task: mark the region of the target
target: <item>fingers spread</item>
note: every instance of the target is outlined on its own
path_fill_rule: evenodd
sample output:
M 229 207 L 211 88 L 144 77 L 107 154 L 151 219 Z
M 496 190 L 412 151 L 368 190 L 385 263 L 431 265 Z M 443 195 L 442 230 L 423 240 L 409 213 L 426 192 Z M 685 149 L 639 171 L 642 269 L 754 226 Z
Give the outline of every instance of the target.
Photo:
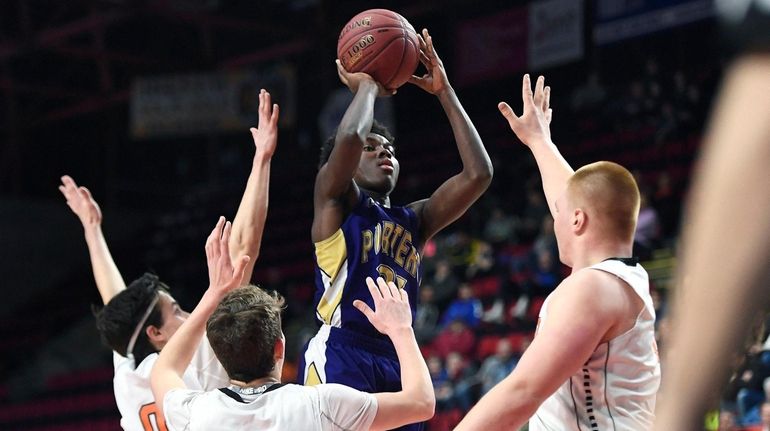
M 539 76 L 536 82 L 535 88 L 534 99 L 535 106 L 539 107 L 541 110 L 544 102 L 544 76 Z
M 515 120 L 517 117 L 510 106 L 505 102 L 501 102 L 499 103 L 498 104 L 498 108 L 501 113 L 509 122 Z
M 374 315 L 374 313 L 372 309 L 364 302 L 359 300 L 354 300 L 353 305 L 355 307 L 361 312 L 371 321 Z
M 529 74 L 525 74 L 522 80 L 522 98 L 525 110 L 533 104 L 533 95 L 532 91 L 530 78 Z

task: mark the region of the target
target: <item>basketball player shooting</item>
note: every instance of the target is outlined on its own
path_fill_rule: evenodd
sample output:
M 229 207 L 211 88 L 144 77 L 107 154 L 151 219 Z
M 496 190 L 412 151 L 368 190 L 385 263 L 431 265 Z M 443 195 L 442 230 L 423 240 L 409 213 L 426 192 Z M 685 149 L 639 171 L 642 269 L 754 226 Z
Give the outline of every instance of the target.
M 232 260 L 226 251 L 231 227 L 221 217 L 205 244 L 210 284 L 198 305 L 162 351 L 152 370 L 151 383 L 156 400 L 160 404 L 170 430 L 208 431 L 245 429 L 274 430 L 382 430 L 429 418 L 433 415 L 435 400 L 429 372 L 421 354 L 411 327 L 411 311 L 406 294 L 392 283 L 387 283 L 381 278 L 366 281 L 373 308 L 358 300 L 354 305 L 376 329 L 391 339 L 403 368 L 403 387 L 401 391 L 371 394 L 336 384 L 309 386 L 280 383 L 286 343 L 281 327 L 282 298 L 276 294 L 270 294 L 253 285 L 240 287 L 246 255 Z M 188 387 L 181 376 L 205 330 L 217 355 L 231 378 L 230 385 L 216 390 L 203 391 Z
M 561 155 L 551 139 L 549 127 L 552 116 L 549 87 L 545 87 L 543 77 L 538 78 L 533 95 L 529 76 L 525 75 L 522 82 L 523 114 L 518 117 L 504 101 L 497 106 L 519 139 L 532 151 L 541 174 L 545 194 L 553 217 L 560 258 L 573 271 L 549 296 L 542 307 L 536 336 L 513 372 L 481 399 L 455 429 L 464 430 L 519 429 L 529 418 L 530 431 L 592 429 L 649 429 L 652 425 L 656 394 L 660 379 L 660 369 L 654 337 L 654 315 L 647 273 L 631 256 L 634 232 L 640 203 L 639 192 L 633 177 L 625 168 L 610 162 L 596 162 L 574 171 Z
M 420 59 L 428 72 L 421 77 L 413 76 L 409 82 L 438 97 L 451 125 L 463 165 L 462 171 L 445 182 L 429 197 L 403 207 L 391 206 L 390 197 L 399 176 L 399 166 L 390 132 L 373 120 L 374 99 L 391 93 L 365 73 L 348 73 L 336 62 L 340 79 L 355 94 L 334 136 L 324 145 L 314 191 L 314 216 L 311 235 L 315 245 L 316 269 L 316 316 L 322 324 L 317 334 L 308 344 L 299 371 L 299 382 L 309 385 L 324 383 L 341 383 L 366 392 L 398 391 L 401 387 L 400 370 L 392 343 L 375 329 L 352 304 L 357 300 L 373 305 L 365 281 L 367 277 L 382 277 L 406 292 L 414 315 L 420 276 L 420 250 L 429 238 L 461 216 L 486 190 L 492 179 L 491 162 L 476 130 L 449 83 L 444 67 L 434 48 L 432 38 L 424 29 L 420 41 Z

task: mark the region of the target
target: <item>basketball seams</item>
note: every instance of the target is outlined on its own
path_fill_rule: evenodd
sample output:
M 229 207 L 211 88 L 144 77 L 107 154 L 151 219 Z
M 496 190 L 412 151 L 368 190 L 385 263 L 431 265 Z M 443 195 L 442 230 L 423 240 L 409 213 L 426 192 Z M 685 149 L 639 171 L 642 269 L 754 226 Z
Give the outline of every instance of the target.
M 404 78 L 408 79 L 414 71 L 405 71 L 414 63 L 419 64 L 419 46 L 417 33 L 414 28 L 404 17 L 397 13 L 386 9 L 372 9 L 358 14 L 349 20 L 343 29 L 351 28 L 339 36 L 337 54 L 343 65 L 349 72 L 365 72 L 387 87 L 393 86 L 398 87 L 404 83 Z M 359 25 L 367 17 L 370 25 Z

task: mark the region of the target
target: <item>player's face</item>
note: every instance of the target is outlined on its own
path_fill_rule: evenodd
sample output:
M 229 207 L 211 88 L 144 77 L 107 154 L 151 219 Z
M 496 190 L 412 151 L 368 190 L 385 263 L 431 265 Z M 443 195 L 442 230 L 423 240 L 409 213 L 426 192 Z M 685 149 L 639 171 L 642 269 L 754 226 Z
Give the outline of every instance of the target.
M 384 194 L 390 193 L 394 188 L 398 178 L 400 166 L 395 156 L 395 150 L 392 144 L 383 136 L 374 133 L 370 133 L 364 146 L 358 168 L 354 177 L 355 182 L 364 189 Z
M 166 339 L 170 338 L 188 317 L 190 314 L 182 310 L 174 298 L 165 292 L 159 292 L 160 298 L 158 303 L 161 311 L 162 321 L 163 323 L 159 329 Z

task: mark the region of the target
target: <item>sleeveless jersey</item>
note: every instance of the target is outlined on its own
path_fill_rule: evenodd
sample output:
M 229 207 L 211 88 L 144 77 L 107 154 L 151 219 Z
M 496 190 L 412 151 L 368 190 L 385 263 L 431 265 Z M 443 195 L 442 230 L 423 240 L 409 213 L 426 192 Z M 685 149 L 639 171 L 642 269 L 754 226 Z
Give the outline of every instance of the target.
M 577 430 L 585 431 L 606 430 L 646 430 L 651 428 L 654 419 L 655 399 L 660 383 L 660 366 L 654 334 L 655 312 L 649 292 L 649 282 L 647 272 L 638 264 L 632 266 L 612 258 L 583 270 L 599 270 L 615 275 L 629 285 L 645 304 L 632 329 L 598 346 L 584 366 L 543 403 L 529 422 L 529 430 L 534 431 L 554 431 Z M 541 324 L 548 316 L 548 298 L 540 311 Z
M 163 431 L 167 429 L 158 411 L 150 386 L 150 374 L 153 366 L 159 355 L 155 353 L 148 355 L 136 367 L 134 361 L 113 352 L 113 358 L 115 373 L 113 381 L 115 397 L 118 409 L 121 415 L 120 426 L 127 431 Z M 202 338 L 190 364 L 185 371 L 183 379 L 187 388 L 195 390 L 210 390 L 226 386 L 230 383 L 226 372 L 216 357 L 206 337 Z
M 340 228 L 330 237 L 315 244 L 316 317 L 324 324 L 349 330 L 380 339 L 388 339 L 372 327 L 365 316 L 351 304 L 357 299 L 373 307 L 373 301 L 365 281 L 366 277 L 382 277 L 387 281 L 392 281 L 407 292 L 414 317 L 417 300 L 417 291 L 420 280 L 420 255 L 415 243 L 419 240 L 419 223 L 417 215 L 411 209 L 404 207 L 383 207 L 362 191 L 358 202 Z

